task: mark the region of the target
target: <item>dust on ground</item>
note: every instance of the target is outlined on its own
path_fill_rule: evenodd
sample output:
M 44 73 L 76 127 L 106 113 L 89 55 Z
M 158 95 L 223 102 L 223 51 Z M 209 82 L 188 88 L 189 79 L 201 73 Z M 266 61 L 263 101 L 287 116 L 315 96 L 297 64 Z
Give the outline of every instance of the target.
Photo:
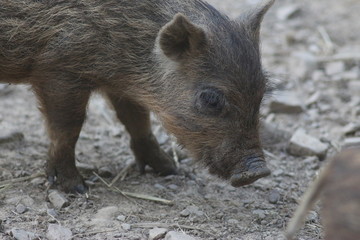
M 356 0 L 324 0 L 312 1 L 278 0 L 265 18 L 262 28 L 262 48 L 264 65 L 272 74 L 278 88 L 295 95 L 303 110 L 299 113 L 273 113 L 271 107 L 272 99 L 282 92 L 277 91 L 265 101 L 263 108 L 263 121 L 271 127 L 267 131 L 268 139 L 264 140 L 268 163 L 273 175 L 241 188 L 233 188 L 227 183 L 209 175 L 206 170 L 187 157 L 179 163 L 180 175 L 162 178 L 157 176 L 150 170 L 143 176 L 130 164 L 133 160 L 128 144 L 129 137 L 106 104 L 99 96 L 93 96 L 89 109 L 88 117 L 77 146 L 77 160 L 81 167 L 83 175 L 92 180 L 88 196 L 66 195 L 69 205 L 58 210 L 47 200 L 46 179 L 41 177 L 0 186 L 0 239 L 12 239 L 11 232 L 21 239 L 26 239 L 26 233 L 34 238 L 45 239 L 49 237 L 48 229 L 51 224 L 60 225 L 71 232 L 74 239 L 148 239 L 149 230 L 155 227 L 164 227 L 170 230 L 182 231 L 198 239 L 267 239 L 284 239 L 283 232 L 302 195 L 321 167 L 341 146 L 348 137 L 360 135 L 357 127 L 360 110 L 360 69 L 360 31 L 360 2 Z M 28 86 L 0 86 L 0 122 L 1 126 L 0 141 L 0 181 L 27 177 L 43 171 L 48 143 L 43 120 L 37 108 L 36 100 Z M 326 161 L 316 156 L 292 156 L 288 151 L 289 137 L 299 128 L 328 146 Z M 122 191 L 145 194 L 171 200 L 172 205 L 126 197 L 108 188 L 94 176 L 93 171 L 112 175 L 104 180 L 109 182 L 123 169 L 130 165 L 126 177 L 113 185 Z M 309 215 L 303 227 L 297 235 L 298 239 L 322 239 L 323 229 L 318 205 Z M 215 6 L 234 18 L 258 1 L 209 0 Z M 172 138 L 168 137 L 157 121 L 153 118 L 153 126 L 160 143 L 168 150 L 172 149 Z M 12 137 L 8 135 L 15 132 L 19 133 Z

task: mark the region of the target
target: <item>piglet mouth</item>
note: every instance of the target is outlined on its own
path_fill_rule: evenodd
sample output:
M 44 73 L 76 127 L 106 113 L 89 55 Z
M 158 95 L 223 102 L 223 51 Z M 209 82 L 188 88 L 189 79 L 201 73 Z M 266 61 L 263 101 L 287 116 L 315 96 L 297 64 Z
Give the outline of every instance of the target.
M 259 179 L 266 176 L 270 175 L 270 171 L 266 165 L 266 164 L 263 158 L 259 157 L 250 157 L 245 160 L 245 165 L 246 167 L 234 172 L 230 179 L 231 183 L 231 185 L 235 187 L 239 187 L 250 184 Z

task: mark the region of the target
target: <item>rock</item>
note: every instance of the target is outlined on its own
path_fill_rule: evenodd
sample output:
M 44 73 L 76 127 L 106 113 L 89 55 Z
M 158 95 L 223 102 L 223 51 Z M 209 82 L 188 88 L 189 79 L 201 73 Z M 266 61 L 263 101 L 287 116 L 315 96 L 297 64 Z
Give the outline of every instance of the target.
M 101 219 L 105 219 L 110 220 L 115 216 L 118 211 L 118 207 L 114 206 L 110 206 L 106 207 L 99 209 L 95 216 L 95 218 Z
M 252 213 L 256 218 L 261 220 L 264 219 L 265 219 L 266 215 L 265 211 L 260 209 L 255 209 L 257 210 L 253 210 Z
M 116 217 L 117 220 L 122 222 L 126 220 L 126 216 L 122 215 L 120 215 Z
M 328 145 L 322 142 L 316 138 L 306 134 L 304 130 L 302 129 L 298 129 L 293 135 L 288 146 L 288 150 L 290 154 L 297 156 L 310 156 L 315 155 L 321 157 L 319 158 L 324 157 L 327 151 L 328 147 Z
M 158 240 L 164 238 L 166 234 L 168 231 L 168 229 L 164 228 L 158 228 L 156 227 L 152 229 L 149 232 L 149 238 L 147 239 L 152 240 Z
M 345 63 L 340 61 L 338 62 L 330 62 L 325 65 L 325 73 L 329 76 L 335 75 L 341 73 L 345 71 Z
M 279 201 L 281 197 L 279 192 L 277 190 L 273 190 L 269 193 L 268 198 L 269 203 L 274 204 L 275 204 Z
M 81 162 L 76 162 L 76 165 L 77 169 L 83 172 L 92 173 L 94 171 L 96 171 L 96 167 L 94 165 Z
M 25 212 L 29 209 L 27 207 L 20 203 L 20 205 L 19 203 L 16 207 L 16 212 L 20 214 L 26 213 Z
M 98 173 L 101 177 L 108 178 L 113 176 L 113 174 L 110 168 L 106 166 L 101 167 L 98 171 Z
M 188 235 L 184 233 L 180 232 L 171 231 L 167 233 L 164 240 L 196 240 L 195 238 Z
M 342 128 L 341 132 L 345 135 L 347 135 L 355 133 L 355 132 L 360 130 L 360 123 L 350 123 L 348 124 Z
M 37 234 L 20 229 L 14 228 L 8 232 L 8 235 L 12 236 L 14 239 L 19 240 L 29 240 L 38 239 L 38 238 Z
M 56 210 L 51 208 L 49 209 L 47 209 L 47 214 L 55 218 L 58 217 L 58 214 Z
M 122 223 L 124 224 L 121 224 L 122 229 L 126 230 L 127 231 L 131 229 L 131 225 L 126 223 Z
M 227 222 L 230 224 L 235 225 L 239 224 L 239 221 L 236 219 L 229 219 Z
M 278 113 L 285 113 L 289 114 L 300 113 L 304 111 L 304 108 L 301 100 L 297 96 L 295 92 L 289 92 L 281 92 L 274 96 L 269 105 L 269 108 L 271 112 Z
M 56 209 L 60 209 L 65 207 L 69 205 L 69 202 L 63 194 L 56 190 L 52 190 L 48 195 L 48 198 L 49 200 L 53 205 Z
M 172 190 L 177 190 L 180 188 L 178 186 L 174 184 L 170 184 L 169 186 L 168 184 L 168 188 Z
M 153 186 L 156 188 L 160 190 L 164 190 L 167 188 L 162 185 L 157 183 Z
M 204 215 L 204 212 L 199 210 L 199 207 L 195 206 L 189 206 L 186 208 L 190 213 L 190 215 L 193 215 L 200 216 L 200 217 Z
M 352 80 L 354 81 L 349 81 L 348 84 L 348 89 L 351 95 L 355 96 L 359 95 L 360 91 L 360 81 L 358 80 Z
M 118 207 L 114 206 L 109 206 L 98 210 L 98 211 L 93 218 L 91 222 L 93 225 L 97 225 L 99 226 L 111 224 L 113 220 L 118 213 L 119 210 Z
M 290 140 L 291 136 L 291 134 L 285 130 L 274 124 L 263 121 L 261 121 L 260 128 L 260 135 L 261 141 L 264 146 L 271 146 L 277 144 L 286 143 Z
M 35 178 L 30 181 L 31 184 L 35 186 L 39 186 L 45 184 L 46 181 L 45 178 L 42 178 L 38 177 L 40 178 Z
M 360 145 L 360 137 L 353 137 L 349 138 L 346 138 L 343 143 L 342 147 L 344 148 L 359 147 Z
M 276 177 L 280 176 L 284 174 L 284 171 L 281 169 L 277 169 L 273 171 L 271 175 L 275 177 Z
M 12 133 L 5 134 L 1 136 L 0 137 L 0 144 L 3 144 L 13 142 L 19 142 L 23 140 L 24 138 L 24 134 L 21 132 L 10 132 Z
M 60 225 L 56 224 L 49 224 L 46 236 L 50 240 L 68 240 L 72 239 L 72 234 L 71 230 Z
M 298 5 L 294 4 L 290 5 L 284 6 L 278 9 L 276 13 L 277 18 L 282 21 L 292 18 L 297 14 L 299 13 L 301 9 L 300 8 Z
M 181 217 L 188 217 L 190 215 L 190 211 L 187 209 L 185 209 L 181 211 L 180 214 Z

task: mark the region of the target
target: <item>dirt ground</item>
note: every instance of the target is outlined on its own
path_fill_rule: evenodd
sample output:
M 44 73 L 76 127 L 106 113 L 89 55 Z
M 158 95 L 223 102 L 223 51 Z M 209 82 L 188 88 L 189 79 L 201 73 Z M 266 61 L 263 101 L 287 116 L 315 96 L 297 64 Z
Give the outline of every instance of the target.
M 77 146 L 77 160 L 81 167 L 83 175 L 89 179 L 90 191 L 88 195 L 65 195 L 70 204 L 62 208 L 56 208 L 48 201 L 47 184 L 44 177 L 35 175 L 42 172 L 46 157 L 48 142 L 43 120 L 37 108 L 36 100 L 28 86 L 0 85 L 0 239 L 13 239 L 13 234 L 19 239 L 49 239 L 51 234 L 49 226 L 53 224 L 60 225 L 71 232 L 73 239 L 148 239 L 149 230 L 155 227 L 161 227 L 185 233 L 198 239 L 227 239 L 231 240 L 284 239 L 283 232 L 298 203 L 300 198 L 319 170 L 341 147 L 348 132 L 343 127 L 349 124 L 357 124 L 360 113 L 360 31 L 360 0 L 302 0 L 278 0 L 265 19 L 262 28 L 262 47 L 264 66 L 272 75 L 279 89 L 296 93 L 303 106 L 302 113 L 273 113 L 269 103 L 282 91 L 277 91 L 265 101 L 263 108 L 263 121 L 272 127 L 263 143 L 272 175 L 243 188 L 233 188 L 228 183 L 209 175 L 206 170 L 187 157 L 179 163 L 180 174 L 163 178 L 157 176 L 150 170 L 142 176 L 131 165 L 133 158 L 128 145 L 129 137 L 101 97 L 94 95 L 89 106 L 88 117 Z M 321 161 L 317 156 L 293 156 L 286 151 L 290 136 L 297 128 L 302 128 L 309 134 L 329 145 L 325 160 Z M 122 191 L 149 195 L 172 201 L 172 205 L 128 197 L 109 188 L 96 177 L 93 172 L 101 173 L 107 182 L 111 182 L 116 175 L 129 165 L 126 177 L 113 185 Z M 319 204 L 309 215 L 304 225 L 297 235 L 298 239 L 321 239 L 323 235 Z M 216 7 L 234 18 L 258 0 L 208 0 Z M 173 138 L 168 136 L 154 117 L 154 131 L 163 147 L 172 150 Z M 355 130 L 349 133 L 357 137 L 360 133 Z M 19 133 L 11 138 L 8 134 Z

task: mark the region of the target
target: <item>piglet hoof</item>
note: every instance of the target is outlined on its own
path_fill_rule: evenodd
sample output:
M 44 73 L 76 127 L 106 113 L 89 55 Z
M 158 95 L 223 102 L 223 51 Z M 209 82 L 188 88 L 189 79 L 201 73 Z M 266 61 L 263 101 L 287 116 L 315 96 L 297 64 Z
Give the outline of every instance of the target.
M 230 179 L 231 183 L 232 186 L 237 187 L 238 187 L 250 184 L 257 180 L 257 179 L 270 175 L 270 171 L 267 167 L 264 161 L 256 161 L 251 163 L 246 171 L 239 172 L 235 172 L 231 177 Z
M 50 187 L 52 188 L 56 188 L 64 192 L 69 193 L 76 193 L 83 194 L 87 192 L 88 188 L 84 182 L 83 179 L 80 174 L 75 174 L 72 176 L 67 176 L 67 177 L 60 174 L 55 175 L 48 175 L 48 182 L 50 183 Z

